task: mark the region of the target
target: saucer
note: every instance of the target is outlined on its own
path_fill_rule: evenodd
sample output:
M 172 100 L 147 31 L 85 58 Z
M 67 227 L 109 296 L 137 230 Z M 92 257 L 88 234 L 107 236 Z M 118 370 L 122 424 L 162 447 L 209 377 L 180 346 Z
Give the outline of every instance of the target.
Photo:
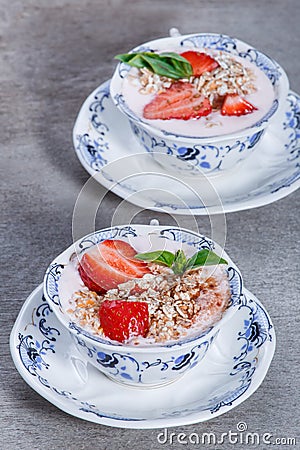
M 242 296 L 242 304 L 231 320 L 225 324 L 202 363 L 178 380 L 168 385 L 154 389 L 133 388 L 113 382 L 92 366 L 82 360 L 68 331 L 59 323 L 50 307 L 43 297 L 42 284 L 31 293 L 25 302 L 14 325 L 10 339 L 11 352 L 15 365 L 23 379 L 36 391 L 51 403 L 66 412 L 79 418 L 100 424 L 125 428 L 157 428 L 190 424 L 205 421 L 227 412 L 247 399 L 261 384 L 267 372 L 275 350 L 275 332 L 269 316 L 263 306 L 249 291 L 245 290 Z
M 109 80 L 95 90 L 85 101 L 79 113 L 73 131 L 74 146 L 78 157 L 84 168 L 103 186 L 124 199 L 142 208 L 163 212 L 178 214 L 187 214 L 191 212 L 195 215 L 216 214 L 248 209 L 268 204 L 286 196 L 300 187 L 300 96 L 290 91 L 281 117 L 271 125 L 255 151 L 246 160 L 239 163 L 231 170 L 205 178 L 203 176 L 176 172 L 172 167 L 173 156 L 164 155 L 171 169 L 167 172 L 137 141 L 125 116 L 116 107 L 109 96 Z

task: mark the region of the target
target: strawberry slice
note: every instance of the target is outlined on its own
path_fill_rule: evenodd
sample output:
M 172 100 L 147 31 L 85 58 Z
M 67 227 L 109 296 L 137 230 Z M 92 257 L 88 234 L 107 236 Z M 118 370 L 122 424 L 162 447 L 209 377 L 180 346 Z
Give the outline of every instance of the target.
M 120 240 L 107 240 L 90 248 L 82 257 L 80 261 L 78 270 L 82 280 L 89 289 L 101 294 L 110 289 L 117 288 L 119 284 L 123 283 L 136 278 L 142 278 L 145 274 L 150 272 L 147 263 L 133 259 L 137 252 L 127 243 Z
M 224 100 L 221 110 L 221 114 L 225 116 L 239 116 L 248 114 L 252 113 L 255 109 L 256 111 L 258 109 L 250 103 L 245 99 L 239 95 L 237 94 L 227 94 Z
M 99 294 L 104 294 L 106 291 L 96 284 L 87 274 L 84 270 L 83 266 L 80 264 L 79 263 L 78 270 L 79 274 L 85 286 L 86 286 L 92 291 L 94 291 L 98 293 Z
M 105 336 L 111 339 L 122 343 L 134 336 L 141 336 L 145 337 L 149 329 L 149 318 L 148 305 L 146 302 L 115 300 L 104 300 L 99 309 L 99 319 Z
M 209 100 L 199 93 L 199 91 L 190 83 L 176 82 L 163 92 L 155 96 L 153 100 L 144 107 L 143 115 L 147 119 L 160 119 L 164 120 L 175 119 L 180 119 L 187 120 L 193 118 L 197 118 L 208 115 L 212 110 Z
M 192 66 L 194 76 L 199 76 L 203 74 L 205 72 L 209 72 L 219 67 L 219 63 L 209 55 L 205 53 L 193 51 L 187 51 L 182 53 L 181 52 L 181 56 L 188 60 Z

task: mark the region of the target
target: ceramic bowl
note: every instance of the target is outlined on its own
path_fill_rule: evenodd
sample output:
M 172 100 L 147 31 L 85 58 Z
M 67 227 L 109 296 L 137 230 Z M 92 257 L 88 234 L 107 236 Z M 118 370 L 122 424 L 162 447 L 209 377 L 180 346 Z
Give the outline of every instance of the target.
M 129 225 L 109 228 L 95 232 L 77 241 L 54 260 L 47 269 L 44 280 L 44 295 L 58 319 L 71 334 L 78 349 L 85 363 L 87 361 L 113 380 L 127 384 L 143 387 L 159 386 L 170 382 L 178 378 L 201 362 L 221 328 L 230 319 L 240 306 L 242 289 L 242 279 L 239 270 L 217 244 L 205 237 L 194 232 L 174 227 L 143 225 Z M 74 323 L 67 311 L 70 307 L 68 302 L 73 292 L 80 288 L 79 275 L 72 275 L 71 260 L 75 252 L 80 255 L 87 249 L 106 239 L 120 239 L 128 242 L 139 251 L 149 250 L 149 248 L 140 248 L 147 242 L 158 240 L 160 249 L 173 247 L 177 249 L 184 245 L 192 255 L 198 250 L 205 248 L 213 250 L 228 261 L 227 271 L 231 292 L 231 296 L 228 308 L 224 313 L 221 320 L 205 332 L 193 337 L 186 337 L 180 340 L 164 344 L 121 344 L 91 333 Z
M 288 93 L 289 85 L 287 75 L 277 62 L 246 43 L 226 35 L 201 33 L 164 38 L 148 42 L 131 50 L 135 52 L 144 51 L 164 51 L 179 47 L 183 51 L 191 49 L 197 50 L 201 49 L 220 50 L 241 58 L 253 64 L 267 76 L 274 90 L 274 99 L 268 111 L 255 122 L 242 128 L 237 131 L 208 137 L 197 133 L 194 128 L 193 134 L 183 134 L 183 132 L 171 132 L 164 127 L 163 121 L 159 121 L 159 126 L 152 121 L 146 121 L 143 117 L 136 114 L 127 104 L 122 93 L 123 82 L 131 67 L 124 63 L 119 63 L 112 78 L 110 86 L 111 97 L 118 108 L 128 119 L 134 134 L 142 146 L 163 166 L 188 174 L 198 174 L 213 175 L 219 172 L 233 168 L 235 164 L 249 156 L 257 147 L 270 123 L 280 114 Z M 169 155 L 173 157 L 168 159 L 164 156 Z

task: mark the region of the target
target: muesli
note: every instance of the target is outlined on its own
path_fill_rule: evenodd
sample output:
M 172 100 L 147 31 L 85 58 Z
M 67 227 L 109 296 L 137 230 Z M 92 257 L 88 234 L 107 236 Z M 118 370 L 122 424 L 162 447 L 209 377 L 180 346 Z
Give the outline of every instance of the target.
M 128 243 L 118 240 L 107 240 L 87 251 L 80 260 L 77 267 L 85 287 L 73 293 L 68 311 L 75 323 L 92 333 L 115 341 L 133 344 L 164 343 L 178 340 L 187 336 L 201 334 L 220 320 L 229 303 L 230 297 L 230 289 L 225 267 L 226 261 L 210 251 L 205 249 L 196 253 L 189 259 L 181 249 L 174 253 L 167 251 L 159 251 L 138 254 Z
M 201 49 L 181 50 L 177 48 L 169 52 L 144 52 L 119 55 L 116 58 L 132 66 L 123 82 L 122 94 L 126 103 L 135 114 L 150 124 L 171 132 L 179 131 L 184 135 L 195 135 L 196 130 L 205 136 L 227 133 L 247 127 L 263 116 L 271 107 L 274 97 L 274 92 L 271 82 L 267 77 L 257 66 L 246 59 L 221 50 Z

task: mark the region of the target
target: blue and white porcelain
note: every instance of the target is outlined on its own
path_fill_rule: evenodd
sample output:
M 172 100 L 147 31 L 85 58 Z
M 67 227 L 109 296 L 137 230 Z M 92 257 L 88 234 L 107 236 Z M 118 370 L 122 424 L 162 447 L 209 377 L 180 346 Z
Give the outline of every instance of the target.
M 290 91 L 283 105 L 283 113 L 269 126 L 256 151 L 232 170 L 223 172 L 213 177 L 189 177 L 177 172 L 172 172 L 172 158 L 167 157 L 170 164 L 167 171 L 141 148 L 134 137 L 127 119 L 114 105 L 109 94 L 110 81 L 106 81 L 90 94 L 82 106 L 73 129 L 73 140 L 76 153 L 81 163 L 90 175 L 102 186 L 129 202 L 142 208 L 179 215 L 198 215 L 217 214 L 248 209 L 269 204 L 290 194 L 300 186 L 300 96 Z
M 180 47 L 183 51 L 191 49 L 209 49 L 220 50 L 245 59 L 263 71 L 273 85 L 274 93 L 274 100 L 268 112 L 255 123 L 234 133 L 230 133 L 211 137 L 206 137 L 199 135 L 188 135 L 176 134 L 154 126 L 133 112 L 127 104 L 122 93 L 123 81 L 131 67 L 123 62 L 119 63 L 111 80 L 110 89 L 111 96 L 116 106 L 129 120 L 132 131 L 143 148 L 167 169 L 172 158 L 172 166 L 181 172 L 186 172 L 190 175 L 204 174 L 208 176 L 231 169 L 239 162 L 248 157 L 257 147 L 270 123 L 280 114 L 289 89 L 289 83 L 286 73 L 278 63 L 263 53 L 247 44 L 235 38 L 220 34 L 206 33 L 199 34 L 181 35 L 153 40 L 133 49 L 132 52 L 147 51 L 159 51 Z M 170 156 L 170 158 L 161 158 L 161 154 Z
M 112 227 L 95 232 L 77 241 L 54 260 L 47 269 L 44 280 L 44 294 L 46 299 L 62 325 L 70 332 L 75 345 L 86 360 L 115 381 L 128 384 L 146 387 L 168 383 L 175 380 L 201 363 L 217 335 L 227 321 L 231 318 L 241 305 L 242 278 L 238 269 L 219 245 L 204 236 L 191 231 L 179 228 L 154 225 L 126 225 Z M 128 242 L 139 251 L 146 251 L 164 249 L 175 251 L 183 246 L 185 250 L 191 257 L 196 251 L 206 248 L 210 249 L 224 258 L 229 263 L 226 267 L 231 291 L 231 296 L 227 310 L 223 314 L 222 319 L 206 331 L 196 335 L 186 337 L 179 340 L 164 344 L 123 344 L 107 339 L 95 334 L 75 323 L 68 312 L 70 306 L 69 301 L 73 293 L 83 287 L 81 280 L 71 261 L 73 253 L 79 256 L 87 249 L 106 239 L 120 239 Z
M 82 419 L 100 424 L 125 428 L 158 428 L 185 425 L 205 421 L 230 411 L 243 402 L 253 394 L 265 378 L 275 350 L 275 332 L 268 313 L 258 300 L 249 291 L 244 290 L 240 307 L 232 318 L 224 326 L 213 343 L 203 362 L 177 381 L 157 389 L 146 389 L 132 388 L 112 381 L 86 362 L 78 351 L 68 331 L 61 323 L 53 312 L 53 306 L 48 304 L 43 296 L 43 289 L 40 285 L 26 300 L 11 332 L 10 343 L 11 352 L 15 365 L 23 379 L 37 392 L 51 403 L 67 413 Z

